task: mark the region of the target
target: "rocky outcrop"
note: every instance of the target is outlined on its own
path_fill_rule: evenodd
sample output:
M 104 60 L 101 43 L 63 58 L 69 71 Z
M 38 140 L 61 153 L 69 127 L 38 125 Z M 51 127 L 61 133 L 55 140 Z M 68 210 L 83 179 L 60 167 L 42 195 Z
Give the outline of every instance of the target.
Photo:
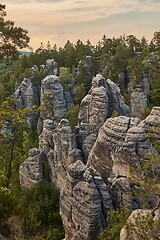
M 21 107 L 22 106 L 26 108 L 29 108 L 33 106 L 33 105 L 37 105 L 39 104 L 37 91 L 35 87 L 33 85 L 31 79 L 27 78 L 24 78 L 20 85 L 18 86 L 14 94 L 13 93 L 13 97 L 15 100 L 19 100 L 17 104 L 17 107 Z
M 44 120 L 44 121 L 42 134 L 39 137 L 39 149 L 44 160 L 47 160 L 47 155 L 50 150 L 53 149 L 54 146 L 53 141 L 53 134 L 55 127 L 54 121 L 50 120 L 51 119 L 48 119 Z
M 41 155 L 39 150 L 35 148 L 31 148 L 29 152 L 29 156 L 20 166 L 19 171 L 20 181 L 20 185 L 23 187 L 31 187 L 35 185 L 41 181 L 42 179 L 42 160 Z
M 103 181 L 99 173 L 95 171 L 92 167 L 87 168 L 81 161 L 77 161 L 69 167 L 66 184 L 62 190 L 60 196 L 60 211 L 65 230 L 65 239 L 68 240 L 94 240 L 100 229 L 104 229 L 106 225 L 105 219 L 108 211 L 112 209 L 112 202 L 107 187 Z
M 83 99 L 80 107 L 80 111 L 78 117 L 78 122 L 79 134 L 80 144 L 81 146 L 86 159 L 87 159 L 89 153 L 96 139 L 99 128 L 103 125 L 107 118 L 111 117 L 112 113 L 116 112 L 120 115 L 129 115 L 129 107 L 124 103 L 124 99 L 120 93 L 120 89 L 112 81 L 108 79 L 107 81 L 101 76 L 103 75 L 98 74 L 92 81 L 92 86 L 87 96 Z
M 148 239 L 152 239 L 152 240 L 160 238 L 159 226 L 160 222 L 160 210 L 158 207 L 156 210 L 142 209 L 136 210 L 132 212 L 127 221 L 127 225 L 123 227 L 120 233 L 120 240 L 131 240 Z
M 41 106 L 42 104 L 41 117 L 43 119 L 49 119 L 53 120 L 57 123 L 65 116 L 66 110 L 66 103 L 64 97 L 63 88 L 61 84 L 60 83 L 59 77 L 58 77 L 54 75 L 49 75 L 42 80 L 41 89 Z
M 47 59 L 46 63 L 46 67 L 45 68 L 48 72 L 50 75 L 58 75 L 58 65 L 55 61 L 54 59 Z
M 54 148 L 51 149 L 47 156 L 51 170 L 52 178 L 52 180 L 57 186 L 60 190 L 65 185 L 67 172 L 70 165 L 74 163 L 78 159 L 82 161 L 81 151 L 77 149 L 76 144 L 75 137 L 70 127 L 69 122 L 67 119 L 62 119 L 55 130 L 52 136 Z
M 131 118 L 123 116 L 119 117 L 111 118 L 106 121 L 103 126 L 100 130 L 96 141 L 89 155 L 87 165 L 92 166 L 100 173 L 106 183 L 108 178 L 108 177 L 112 177 L 117 175 L 128 176 L 130 167 L 140 167 L 139 158 L 151 152 L 155 152 L 155 151 L 147 137 L 146 133 L 145 133 L 144 129 L 138 126 L 140 120 L 136 118 Z
M 18 100 L 16 106 L 18 109 L 19 107 L 30 108 L 34 106 L 34 105 L 39 106 L 39 103 L 38 92 L 36 88 L 33 84 L 30 78 L 24 78 L 20 85 L 17 86 L 16 89 L 15 93 L 12 95 L 13 99 Z M 34 123 L 38 122 L 37 121 L 37 117 L 36 114 L 29 114 L 27 118 L 29 124 Z
M 142 87 L 141 86 L 137 86 L 133 91 L 131 95 L 131 114 L 134 118 L 135 117 L 141 118 L 142 116 L 143 111 L 144 111 L 148 104 L 148 100 L 146 95 L 143 91 Z
M 139 125 L 140 127 L 144 128 L 147 133 L 153 133 L 155 137 L 160 139 L 160 132 L 158 128 L 160 128 L 160 107 L 153 107 L 150 114 L 142 121 L 141 122 Z

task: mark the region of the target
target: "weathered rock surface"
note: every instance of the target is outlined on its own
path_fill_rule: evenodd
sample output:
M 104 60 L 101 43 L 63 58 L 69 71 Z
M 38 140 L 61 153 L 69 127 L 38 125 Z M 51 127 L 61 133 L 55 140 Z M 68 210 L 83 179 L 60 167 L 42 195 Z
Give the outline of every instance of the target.
M 159 228 L 160 210 L 159 208 L 155 210 L 155 211 L 147 209 L 139 209 L 132 212 L 127 221 L 127 226 L 124 226 L 121 231 L 120 234 L 120 240 L 138 240 L 142 238 L 143 239 L 147 239 L 147 238 L 152 240 L 157 239 L 159 239 L 160 237 Z
M 75 138 L 74 134 L 73 134 L 69 124 L 69 121 L 66 119 L 62 119 L 55 130 L 52 136 L 53 146 L 54 146 L 48 154 L 47 156 L 51 170 L 52 177 L 52 181 L 56 183 L 57 186 L 60 190 L 64 186 L 66 181 L 66 177 L 69 166 L 77 160 L 82 160 L 81 151 L 77 149 Z
M 160 107 L 153 107 L 150 114 L 142 121 L 140 122 L 139 126 L 145 129 L 146 133 L 147 132 L 153 133 L 155 136 L 159 137 L 158 136 L 160 137 L 160 133 L 158 129 L 159 127 L 160 129 Z
M 39 149 L 42 155 L 44 160 L 47 160 L 47 155 L 50 150 L 53 149 L 54 145 L 53 142 L 53 134 L 55 127 L 54 121 L 53 121 L 49 119 L 45 119 L 44 121 L 42 134 L 39 137 Z
M 60 211 L 65 230 L 65 240 L 92 240 L 96 239 L 96 236 L 100 229 L 104 229 L 106 225 L 105 221 L 107 212 L 113 208 L 111 199 L 107 187 L 103 181 L 99 173 L 95 171 L 92 167 L 87 168 L 82 162 L 83 161 L 78 160 L 73 164 L 69 167 L 66 184 L 62 190 L 60 196 Z
M 54 59 L 47 59 L 46 64 L 46 68 L 49 74 L 52 75 L 57 75 L 58 73 L 58 65 L 55 61 Z
M 131 114 L 134 118 L 135 117 L 141 118 L 142 116 L 142 114 L 144 110 L 147 106 L 148 104 L 148 100 L 146 95 L 143 91 L 142 87 L 141 86 L 137 86 L 133 91 L 131 95 Z
M 34 86 L 33 85 L 31 79 L 25 77 L 19 86 L 17 86 L 15 93 L 11 96 L 16 100 L 18 100 L 17 105 L 16 107 L 19 108 L 19 107 L 30 108 L 34 106 L 34 105 L 39 106 L 39 100 L 38 95 L 39 95 L 36 87 Z M 35 114 L 31 114 L 27 116 L 28 123 L 36 123 L 37 121 L 37 116 Z
M 148 139 L 144 129 L 138 126 L 140 120 L 136 118 L 131 118 L 123 116 L 111 118 L 106 121 L 103 126 L 100 130 L 96 141 L 89 155 L 87 165 L 92 166 L 100 173 L 106 183 L 108 177 L 112 177 L 117 175 L 128 176 L 130 167 L 140 167 L 139 158 L 151 152 L 155 152 L 155 150 Z
M 132 199 L 132 189 L 128 181 L 125 177 L 119 175 L 112 180 L 112 184 L 110 188 L 110 191 L 112 198 L 113 205 L 115 209 L 122 207 L 122 206 L 126 208 L 133 209 L 139 208 L 136 202 Z
M 115 110 L 118 114 L 123 115 L 129 115 L 129 107 L 124 103 L 124 99 L 120 93 L 120 89 L 110 80 L 106 80 L 99 74 L 97 74 L 95 78 L 93 78 L 92 82 L 92 86 L 87 96 L 83 99 L 80 107 L 80 111 L 78 117 L 78 123 L 80 143 L 82 147 L 82 149 L 87 160 L 87 158 L 89 153 L 96 139 L 99 128 L 100 128 L 109 116 L 110 118 L 112 114 Z
M 64 97 L 63 88 L 59 81 L 59 77 L 58 77 L 54 75 L 49 75 L 42 80 L 41 89 L 41 102 L 42 106 L 41 115 L 41 119 L 49 119 L 53 120 L 57 123 L 65 116 L 66 112 L 66 103 Z
M 35 148 L 31 148 L 29 152 L 29 157 L 21 164 L 19 169 L 20 179 L 20 185 L 23 187 L 31 187 L 35 185 L 41 181 L 42 179 L 42 160 L 41 155 L 39 150 Z
M 22 106 L 26 108 L 29 108 L 33 106 L 33 105 L 37 105 L 39 104 L 37 92 L 36 88 L 33 86 L 32 81 L 28 78 L 24 78 L 20 85 L 17 88 L 14 94 L 13 93 L 13 97 L 15 100 L 19 100 L 17 108 Z

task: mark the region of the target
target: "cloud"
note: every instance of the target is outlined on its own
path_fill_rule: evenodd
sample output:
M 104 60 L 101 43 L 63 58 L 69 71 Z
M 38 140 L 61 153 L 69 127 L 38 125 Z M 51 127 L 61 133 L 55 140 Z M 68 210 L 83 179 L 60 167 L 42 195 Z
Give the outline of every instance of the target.
M 160 12 L 160 0 L 112 0 L 49 0 L 26 0 L 28 1 L 20 0 L 7 0 L 2 3 L 6 4 L 8 17 L 16 22 L 16 25 L 21 26 L 29 31 L 32 41 L 44 41 L 44 39 L 62 42 L 66 39 L 87 38 L 93 38 L 105 33 L 105 31 L 115 34 L 124 31 L 123 24 L 127 30 L 130 28 L 129 24 L 135 25 L 136 20 L 135 13 L 141 13 L 143 18 L 145 13 Z M 132 31 L 139 31 L 136 26 Z M 121 18 L 123 20 L 120 26 L 119 23 Z M 124 20 L 123 16 L 128 16 Z M 151 22 L 153 22 L 153 18 L 151 16 Z M 140 18 L 137 19 L 141 22 Z M 132 15 L 132 18 L 129 16 Z

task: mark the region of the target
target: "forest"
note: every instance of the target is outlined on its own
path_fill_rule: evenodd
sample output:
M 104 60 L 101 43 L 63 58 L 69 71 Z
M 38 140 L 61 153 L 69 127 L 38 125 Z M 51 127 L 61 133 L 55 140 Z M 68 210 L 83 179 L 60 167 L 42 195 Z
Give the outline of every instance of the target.
M 60 77 L 60 82 L 65 92 L 70 92 L 73 101 L 71 106 L 67 110 L 66 116 L 70 122 L 70 125 L 74 133 L 77 123 L 77 118 L 82 99 L 86 96 L 91 86 L 92 79 L 97 73 L 101 74 L 106 79 L 110 79 L 119 86 L 121 93 L 124 97 L 126 104 L 130 106 L 130 100 L 131 92 L 139 86 L 143 87 L 143 78 L 149 79 L 149 89 L 147 93 L 147 105 L 142 113 L 142 119 L 148 116 L 153 106 L 160 106 L 160 31 L 158 30 L 153 34 L 153 38 L 149 42 L 144 36 L 140 39 L 133 35 L 116 37 L 109 38 L 105 34 L 95 47 L 88 39 L 84 44 L 79 38 L 75 45 L 68 40 L 63 48 L 57 48 L 56 43 L 53 47 L 49 41 L 46 46 L 42 43 L 38 49 L 34 52 L 29 50 L 28 56 L 19 56 L 17 49 L 28 46 L 29 42 L 29 38 L 26 30 L 14 28 L 14 30 L 19 32 L 18 38 L 19 42 L 15 38 L 13 43 L 13 39 L 16 34 L 13 30 L 14 22 L 5 22 L 5 7 L 0 5 L 1 14 L 0 21 L 0 26 L 3 26 L 5 30 L 1 32 L 0 38 L 4 41 L 0 46 L 0 239 L 13 239 L 17 240 L 24 239 L 39 240 L 43 239 L 52 240 L 62 240 L 64 237 L 64 231 L 61 218 L 59 214 L 59 192 L 50 179 L 49 168 L 45 163 L 43 167 L 44 177 L 42 182 L 29 189 L 21 188 L 19 180 L 19 166 L 28 156 L 29 148 L 38 147 L 38 135 L 35 123 L 28 127 L 27 122 L 27 115 L 33 113 L 38 117 L 42 107 L 40 104 L 40 96 L 39 94 L 38 104 L 30 109 L 22 108 L 17 108 L 18 102 L 12 99 L 15 90 L 24 78 L 31 79 L 32 83 L 37 89 L 41 89 L 41 81 L 46 77 L 47 73 L 41 66 L 49 59 L 53 59 L 58 65 L 58 74 Z M 123 225 L 129 214 L 124 209 L 121 214 L 117 216 L 117 212 L 110 216 L 110 229 L 105 233 L 101 232 L 99 239 L 118 239 L 120 229 Z M 160 148 L 160 141 L 151 136 L 150 136 L 159 154 Z M 6 121 L 9 126 L 9 133 L 5 134 Z M 113 230 L 113 222 L 117 223 L 117 229 Z M 39 70 L 33 72 L 32 66 L 36 66 Z M 2 36 L 6 36 L 5 40 Z

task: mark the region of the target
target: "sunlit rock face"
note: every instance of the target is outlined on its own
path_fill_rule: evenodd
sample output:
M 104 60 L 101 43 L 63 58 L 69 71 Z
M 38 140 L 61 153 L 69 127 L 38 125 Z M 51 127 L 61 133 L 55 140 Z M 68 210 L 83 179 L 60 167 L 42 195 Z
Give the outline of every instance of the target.
M 61 84 L 60 83 L 59 77 L 58 77 L 54 75 L 50 75 L 48 76 L 42 80 L 41 89 L 41 98 L 42 110 L 41 117 L 44 119 L 48 119 L 46 118 L 53 120 L 53 119 L 57 122 L 59 122 L 64 116 L 66 112 L 66 103 L 64 97 L 63 88 Z
M 74 164 L 70 165 L 65 185 L 61 192 L 60 197 L 60 212 L 64 226 L 65 230 L 65 240 L 74 240 L 78 239 L 85 240 L 94 240 L 101 229 L 103 229 L 107 226 L 105 221 L 107 214 L 107 212 L 113 208 L 111 198 L 109 194 L 108 189 L 106 185 L 103 181 L 99 173 L 95 171 L 92 167 L 87 168 L 82 162 L 83 161 L 78 160 Z
M 120 115 L 124 115 L 128 116 L 130 111 L 128 106 L 124 102 L 124 97 L 120 94 L 120 90 L 117 85 L 110 80 L 106 80 L 98 73 L 95 78 L 93 78 L 92 82 L 92 86 L 89 92 L 81 102 L 80 111 L 78 117 L 79 140 L 81 146 L 85 157 L 87 159 L 89 153 L 97 137 L 98 131 L 103 124 L 106 120 L 108 118 L 114 113 Z
M 139 126 L 140 120 L 136 118 L 131 118 L 123 116 L 118 116 L 120 117 L 111 118 L 107 120 L 101 128 L 98 135 L 97 139 L 89 155 L 88 159 L 87 166 L 93 166 L 101 175 L 106 183 L 109 177 L 113 177 L 117 175 L 129 176 L 129 171 L 130 167 L 139 167 L 140 165 L 139 159 L 145 155 L 151 152 L 156 152 L 149 140 L 143 128 Z
M 39 150 L 35 148 L 31 148 L 29 152 L 29 156 L 20 166 L 19 171 L 20 181 L 20 185 L 23 187 L 32 187 L 38 183 L 42 181 L 43 176 L 42 165 L 42 160 L 41 155 Z

